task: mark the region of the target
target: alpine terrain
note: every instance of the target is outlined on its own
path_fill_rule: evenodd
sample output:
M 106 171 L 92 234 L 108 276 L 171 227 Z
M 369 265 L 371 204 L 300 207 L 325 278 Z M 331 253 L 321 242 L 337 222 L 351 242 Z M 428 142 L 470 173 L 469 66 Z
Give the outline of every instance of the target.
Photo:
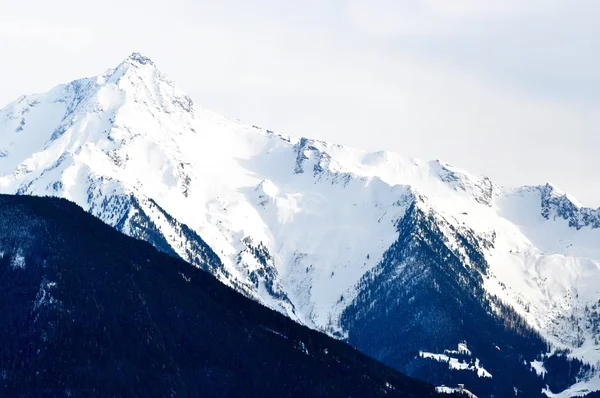
M 64 197 L 125 234 L 147 241 L 160 250 L 210 272 L 223 283 L 305 325 L 344 340 L 365 353 L 401 371 L 450 391 L 460 383 L 479 397 L 535 396 L 572 397 L 600 389 L 600 209 L 587 208 L 551 184 L 506 188 L 440 161 L 420 161 L 384 151 L 368 152 L 305 138 L 291 138 L 257 126 L 230 120 L 198 107 L 144 56 L 134 53 L 115 68 L 102 74 L 55 87 L 47 93 L 24 96 L 0 110 L 0 192 L 13 194 Z
M 146 397 L 437 397 L 433 386 L 407 377 L 362 354 L 344 343 L 300 325 L 228 288 L 207 273 L 181 260 L 160 252 L 147 243 L 123 235 L 64 199 L 1 195 L 0 200 L 0 296 L 0 338 L 0 391 L 2 396 L 49 397 L 69 396 Z

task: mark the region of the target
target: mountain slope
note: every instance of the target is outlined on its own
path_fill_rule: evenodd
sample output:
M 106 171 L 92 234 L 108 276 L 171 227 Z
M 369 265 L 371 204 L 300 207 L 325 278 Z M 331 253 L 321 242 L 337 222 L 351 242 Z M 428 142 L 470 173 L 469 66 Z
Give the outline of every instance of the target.
M 361 354 L 345 344 L 302 326 L 246 298 L 224 286 L 208 274 L 182 261 L 160 253 L 146 243 L 124 236 L 65 200 L 1 195 L 0 200 L 0 285 L 1 299 L 0 358 L 1 390 L 4 396 L 64 395 L 69 396 L 254 396 L 424 397 L 436 396 L 433 387 L 402 375 Z
M 397 368 L 404 369 L 411 374 L 439 385 L 465 384 L 480 396 L 515 396 L 515 387 L 523 396 L 538 397 L 545 385 L 533 370 L 523 366 L 523 361 L 547 350 L 547 345 L 539 334 L 523 323 L 507 328 L 505 321 L 515 316 L 510 308 L 488 297 L 482 287 L 486 264 L 476 240 L 471 236 L 457 232 L 457 240 L 462 241 L 462 246 L 469 254 L 472 268 L 465 266 L 463 260 L 449 249 L 439 228 L 445 225 L 445 221 L 437 219 L 435 214 L 413 205 L 398 224 L 399 238 L 385 254 L 382 262 L 361 280 L 360 293 L 355 301 L 345 309 L 342 318 L 344 329 L 349 330 L 348 341 L 365 352 Z M 455 358 L 455 365 L 449 365 L 450 358 Z
M 509 385 L 495 377 L 475 379 L 480 397 L 495 389 L 540 390 L 547 384 L 555 394 L 565 390 L 562 379 L 585 384 L 589 374 L 576 365 L 568 376 L 542 370 L 566 349 L 569 357 L 593 364 L 600 360 L 600 302 L 600 210 L 586 208 L 551 185 L 507 189 L 439 161 L 423 162 L 384 151 L 371 153 L 304 138 L 295 139 L 240 122 L 228 120 L 198 107 L 145 57 L 135 53 L 116 67 L 98 76 L 61 85 L 46 93 L 23 97 L 0 111 L 0 188 L 1 192 L 66 197 L 124 233 L 137 237 L 212 273 L 222 282 L 304 324 L 345 339 L 397 368 L 435 382 L 466 380 L 468 388 L 477 369 L 466 362 L 479 360 L 483 367 L 520 367 L 523 374 L 535 373 L 534 380 Z M 376 339 L 360 338 L 364 321 L 394 329 L 405 316 L 410 328 L 431 337 L 427 342 L 415 333 Z M 423 369 L 440 367 L 428 354 L 439 354 L 465 343 L 475 357 L 455 358 L 459 370 L 442 362 L 455 376 L 438 376 Z M 480 324 L 489 325 L 489 337 L 503 354 L 498 358 L 473 336 Z M 410 313 L 402 309 L 413 298 L 420 306 Z M 520 346 L 536 348 L 522 358 L 518 354 Z M 439 317 L 417 316 L 434 308 Z M 429 306 L 434 294 L 442 305 Z M 513 342 L 515 330 L 526 334 Z

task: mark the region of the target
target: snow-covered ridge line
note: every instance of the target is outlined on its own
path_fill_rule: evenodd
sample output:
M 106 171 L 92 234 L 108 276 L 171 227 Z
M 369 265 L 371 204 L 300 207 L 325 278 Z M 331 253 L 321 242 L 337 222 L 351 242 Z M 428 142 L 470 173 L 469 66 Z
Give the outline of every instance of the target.
M 290 138 L 259 127 L 230 120 L 199 107 L 147 58 L 134 53 L 115 68 L 99 75 L 55 87 L 47 93 L 25 96 L 0 111 L 0 192 L 66 197 L 115 227 L 208 270 L 226 284 L 300 322 L 343 338 L 349 335 L 340 322 L 340 315 L 372 286 L 360 284 L 363 277 L 376 268 L 402 232 L 397 227 L 412 205 L 431 219 L 449 251 L 462 261 L 460 266 L 482 275 L 485 291 L 511 307 L 556 347 L 571 349 L 574 356 L 593 363 L 599 359 L 597 317 L 600 280 L 600 210 L 587 209 L 551 185 L 509 189 L 438 160 L 426 162 L 385 151 L 369 152 L 306 138 Z M 443 353 L 449 359 L 465 352 L 460 348 Z

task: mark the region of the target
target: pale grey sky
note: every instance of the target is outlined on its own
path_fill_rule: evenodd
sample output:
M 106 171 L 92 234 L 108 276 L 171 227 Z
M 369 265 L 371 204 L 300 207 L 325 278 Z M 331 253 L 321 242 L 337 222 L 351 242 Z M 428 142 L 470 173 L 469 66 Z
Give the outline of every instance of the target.
M 223 0 L 219 1 L 185 0 L 110 0 L 98 1 L 52 0 L 27 0 L 16 2 L 0 1 L 0 107 L 26 93 L 45 91 L 56 84 L 99 73 L 116 65 L 134 50 L 148 56 L 200 105 L 226 115 L 295 136 L 307 136 L 367 149 L 385 149 L 424 159 L 438 158 L 506 185 L 554 183 L 589 206 L 600 207 L 600 49 L 600 2 L 593 0 L 309 0 Z

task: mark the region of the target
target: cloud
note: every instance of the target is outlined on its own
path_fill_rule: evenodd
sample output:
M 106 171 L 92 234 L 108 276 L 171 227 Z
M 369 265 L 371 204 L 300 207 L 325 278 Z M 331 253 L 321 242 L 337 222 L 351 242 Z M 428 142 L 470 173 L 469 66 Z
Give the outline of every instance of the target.
M 73 26 L 55 24 L 49 23 L 34 19 L 22 19 L 18 20 L 0 20 L 0 37 L 4 40 L 13 44 L 25 42 L 30 43 L 38 43 L 46 46 L 68 50 L 79 50 L 89 45 L 93 42 L 94 36 L 91 30 L 85 28 Z

